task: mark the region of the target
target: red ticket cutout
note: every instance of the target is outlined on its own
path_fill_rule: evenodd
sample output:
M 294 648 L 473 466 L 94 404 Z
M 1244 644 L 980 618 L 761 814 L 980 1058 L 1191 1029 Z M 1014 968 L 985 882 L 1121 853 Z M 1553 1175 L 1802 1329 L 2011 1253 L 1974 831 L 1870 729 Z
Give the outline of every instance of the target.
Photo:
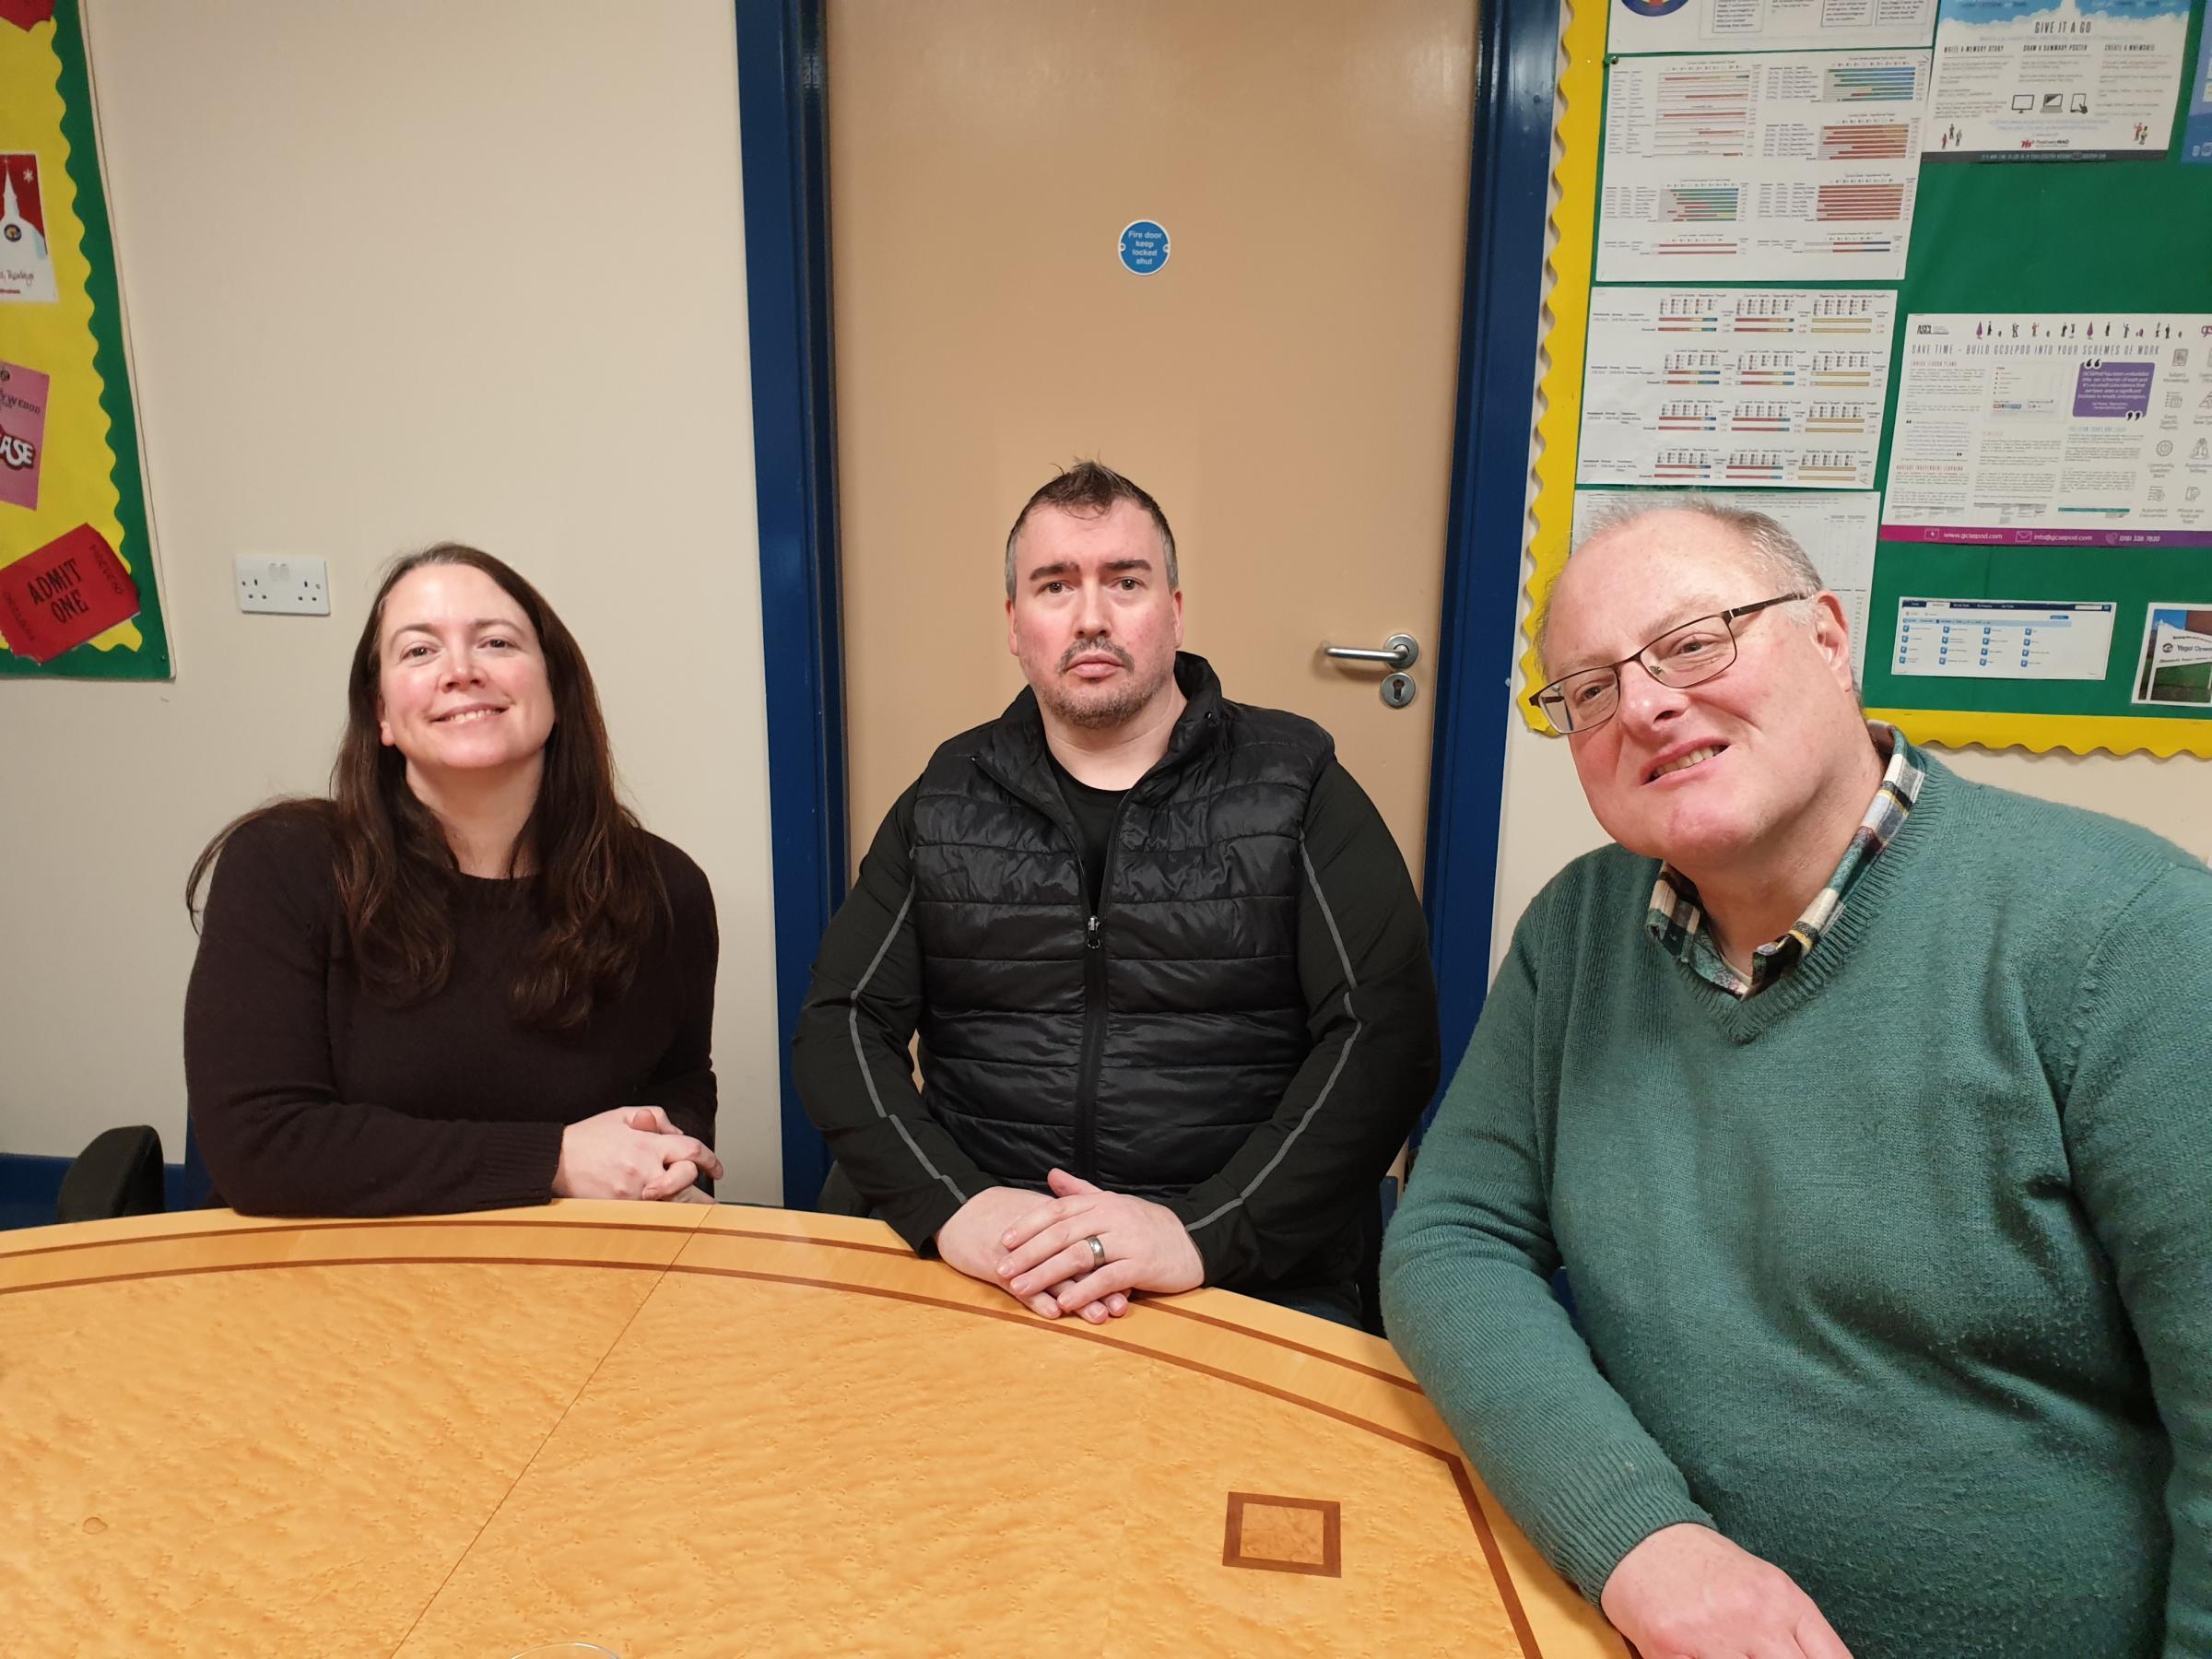
M 41 665 L 138 613 L 142 606 L 136 586 L 115 552 L 97 531 L 86 524 L 0 569 L 0 634 L 12 651 Z

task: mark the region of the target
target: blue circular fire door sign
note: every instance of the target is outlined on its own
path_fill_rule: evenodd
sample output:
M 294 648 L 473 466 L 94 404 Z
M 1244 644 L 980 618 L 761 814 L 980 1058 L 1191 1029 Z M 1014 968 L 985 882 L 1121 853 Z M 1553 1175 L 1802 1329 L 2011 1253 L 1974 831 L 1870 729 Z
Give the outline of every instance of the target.
M 1141 219 L 1126 226 L 1120 235 L 1119 254 L 1124 267 L 1135 275 L 1155 274 L 1166 264 L 1170 254 L 1170 238 L 1164 228 L 1156 222 Z

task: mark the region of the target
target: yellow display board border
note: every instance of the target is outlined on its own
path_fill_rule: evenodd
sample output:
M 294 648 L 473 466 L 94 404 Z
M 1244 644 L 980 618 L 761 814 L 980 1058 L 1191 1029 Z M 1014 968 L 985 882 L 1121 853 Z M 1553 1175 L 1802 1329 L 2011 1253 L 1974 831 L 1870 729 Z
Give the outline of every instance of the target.
M 1554 234 L 1546 269 L 1550 278 L 1538 391 L 1541 412 L 1536 426 L 1535 488 L 1527 559 L 1520 688 L 1515 707 L 1535 730 L 1554 735 L 1553 728 L 1524 695 L 1542 682 L 1535 642 L 1548 594 L 1571 552 L 1574 489 L 1594 242 L 1606 17 L 1604 0 L 1566 0 L 1552 178 L 1556 197 L 1549 221 Z
M 1532 729 L 1552 736 L 1559 734 L 1527 699 L 1543 676 L 1535 646 L 1549 594 L 1571 552 L 1576 473 L 1598 195 L 1607 12 L 1603 0 L 1567 0 L 1555 135 L 1553 244 L 1546 267 L 1551 281 L 1546 300 L 1531 524 L 1524 562 L 1524 615 L 1514 708 Z M 2212 758 L 2212 722 L 2130 716 L 2032 714 L 1888 708 L 1868 710 L 1869 717 L 1892 723 L 1915 743 L 1949 747 L 2022 748 L 2037 754 L 2061 749 L 2085 756 L 2100 749 L 2121 757 L 2137 754 Z

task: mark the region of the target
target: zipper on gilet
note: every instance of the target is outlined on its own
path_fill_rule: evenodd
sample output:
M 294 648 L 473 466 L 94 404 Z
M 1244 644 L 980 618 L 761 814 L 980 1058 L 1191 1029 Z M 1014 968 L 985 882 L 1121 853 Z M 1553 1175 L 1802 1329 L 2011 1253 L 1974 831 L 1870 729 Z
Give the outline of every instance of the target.
M 1076 1106 L 1076 1172 L 1087 1181 L 1097 1182 L 1098 1100 L 1108 1011 L 1108 993 L 1102 921 L 1129 792 L 1125 792 L 1114 813 L 1101 873 L 1098 912 L 1087 918 L 1084 946 L 1085 990 L 1085 1022 Z M 1077 868 L 1088 894 L 1087 872 L 1083 870 L 1079 835 L 1077 839 Z

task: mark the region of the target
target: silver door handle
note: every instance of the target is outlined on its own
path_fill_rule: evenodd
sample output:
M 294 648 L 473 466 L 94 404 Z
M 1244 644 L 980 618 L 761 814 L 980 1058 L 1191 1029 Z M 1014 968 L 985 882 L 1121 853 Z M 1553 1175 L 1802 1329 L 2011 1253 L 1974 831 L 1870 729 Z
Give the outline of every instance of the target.
M 1324 643 L 1323 652 L 1325 656 L 1337 660 L 1380 664 L 1399 671 L 1409 668 L 1418 662 L 1420 653 L 1418 641 L 1410 634 L 1397 633 L 1389 637 L 1384 649 L 1345 647 Z

